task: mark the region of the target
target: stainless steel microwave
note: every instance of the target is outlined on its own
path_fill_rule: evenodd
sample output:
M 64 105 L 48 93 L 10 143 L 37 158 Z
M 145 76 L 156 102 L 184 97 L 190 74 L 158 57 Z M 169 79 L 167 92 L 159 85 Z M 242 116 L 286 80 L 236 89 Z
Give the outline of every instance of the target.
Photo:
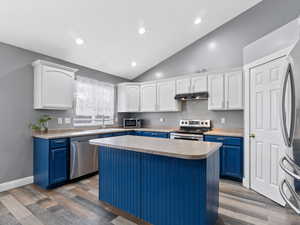
M 140 128 L 141 126 L 141 119 L 133 118 L 124 118 L 123 121 L 123 127 L 126 128 Z

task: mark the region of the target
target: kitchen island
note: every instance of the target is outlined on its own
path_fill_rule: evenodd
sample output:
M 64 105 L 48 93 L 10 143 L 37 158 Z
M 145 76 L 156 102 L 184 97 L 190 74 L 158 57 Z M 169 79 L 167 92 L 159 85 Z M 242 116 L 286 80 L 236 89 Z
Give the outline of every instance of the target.
M 89 144 L 100 146 L 99 151 L 99 200 L 117 209 L 132 215 L 151 224 L 158 225 L 211 225 L 215 224 L 218 214 L 219 200 L 219 155 L 218 151 L 221 146 L 219 143 L 201 142 L 181 140 L 160 139 L 149 137 L 144 137 L 127 135 L 123 136 L 91 140 Z

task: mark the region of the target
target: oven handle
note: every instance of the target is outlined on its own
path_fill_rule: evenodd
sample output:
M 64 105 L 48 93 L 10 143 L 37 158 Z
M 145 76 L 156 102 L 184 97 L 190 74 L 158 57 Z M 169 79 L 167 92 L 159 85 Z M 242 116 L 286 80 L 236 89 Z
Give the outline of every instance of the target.
M 180 140 L 189 140 L 196 141 L 200 141 L 200 139 L 198 138 L 190 138 L 180 137 L 176 137 L 173 139 Z
M 201 140 L 204 138 L 200 137 L 192 137 L 188 136 L 190 137 L 184 136 L 172 136 L 173 139 L 177 139 L 188 140 Z

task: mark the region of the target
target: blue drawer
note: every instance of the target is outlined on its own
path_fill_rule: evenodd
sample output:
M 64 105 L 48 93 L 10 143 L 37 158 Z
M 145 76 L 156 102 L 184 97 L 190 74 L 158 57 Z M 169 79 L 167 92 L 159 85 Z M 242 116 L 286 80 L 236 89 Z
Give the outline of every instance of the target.
M 205 137 L 205 141 L 212 142 L 220 142 L 224 144 L 225 145 L 241 146 L 243 144 L 243 140 L 242 138 L 234 137 L 219 136 L 215 136 L 207 135 Z
M 152 137 L 165 138 L 169 138 L 169 133 L 161 132 L 152 132 L 144 131 L 143 134 L 143 136 Z
M 113 133 L 113 136 L 121 136 L 128 135 L 131 133 L 127 131 L 123 131 L 125 132 L 119 132 Z
M 106 134 L 101 134 L 100 133 L 99 138 L 102 138 L 113 137 L 113 133 L 108 133 Z
M 60 139 L 54 139 L 50 140 L 50 148 L 52 149 L 59 148 L 63 148 L 68 146 L 68 140 L 67 138 L 64 138 Z
M 144 136 L 144 132 L 142 131 L 133 131 L 133 134 L 132 135 L 140 136 Z

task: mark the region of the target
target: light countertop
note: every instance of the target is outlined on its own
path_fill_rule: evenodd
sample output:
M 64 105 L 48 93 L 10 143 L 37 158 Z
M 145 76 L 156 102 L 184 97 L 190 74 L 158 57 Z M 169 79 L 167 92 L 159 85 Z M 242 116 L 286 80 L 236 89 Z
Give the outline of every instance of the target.
M 84 130 L 76 129 L 56 130 L 51 130 L 46 133 L 42 133 L 36 132 L 33 133 L 32 136 L 37 138 L 50 139 L 62 138 L 75 137 L 93 135 L 103 134 L 120 132 L 133 131 L 139 131 L 160 132 L 171 132 L 175 130 L 174 128 L 168 128 L 170 129 L 164 128 L 163 129 L 157 128 L 144 128 L 134 129 L 114 128 L 106 128 L 102 129 L 90 129 Z
M 138 136 L 125 135 L 125 136 L 112 137 L 90 140 L 90 144 L 99 146 L 103 146 L 132 151 L 165 156 L 177 158 L 188 159 L 192 160 L 199 159 L 204 159 L 208 157 L 222 146 L 220 143 L 204 142 L 200 141 L 198 142 L 194 141 L 180 140 L 168 139 L 148 137 Z
M 214 128 L 214 129 L 205 133 L 205 135 L 210 135 L 223 136 L 240 137 L 244 137 L 244 130 L 242 129 L 228 129 Z

